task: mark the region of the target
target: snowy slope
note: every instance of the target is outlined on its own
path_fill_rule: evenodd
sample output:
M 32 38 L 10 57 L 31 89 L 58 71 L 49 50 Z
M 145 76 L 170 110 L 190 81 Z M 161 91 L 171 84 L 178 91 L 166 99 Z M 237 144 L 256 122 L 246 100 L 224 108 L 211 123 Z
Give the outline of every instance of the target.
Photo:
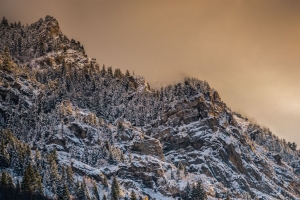
M 143 77 L 132 75 L 100 66 L 95 60 L 87 57 L 81 44 L 64 36 L 61 32 L 57 20 L 48 16 L 29 26 L 0 24 L 0 48 L 2 52 L 0 61 L 0 129 L 10 129 L 17 138 L 28 145 L 32 151 L 32 164 L 36 166 L 36 149 L 41 152 L 43 165 L 40 172 L 43 179 L 44 193 L 51 198 L 55 198 L 55 191 L 49 183 L 52 175 L 45 171 L 53 168 L 53 163 L 46 158 L 56 149 L 58 156 L 57 176 L 54 181 L 58 186 L 63 177 L 63 166 L 70 166 L 74 172 L 75 182 L 84 180 L 91 195 L 94 182 L 97 186 L 101 197 L 111 195 L 112 178 L 115 174 L 121 187 L 120 198 L 127 198 L 133 189 L 138 195 L 155 199 L 173 199 L 185 196 L 186 185 L 201 180 L 209 199 L 225 198 L 227 194 L 233 199 L 300 199 L 299 180 L 299 152 L 291 147 L 287 142 L 275 136 L 267 129 L 252 123 L 240 115 L 231 111 L 221 99 L 216 91 L 205 82 L 191 78 L 187 78 L 179 83 L 159 89 L 151 89 Z M 9 166 L 0 166 L 2 171 L 8 170 L 21 181 L 22 174 L 17 174 L 16 163 L 10 162 Z M 12 148 L 7 141 L 6 150 L 12 157 Z M 108 177 L 108 187 L 104 185 L 104 177 Z M 72 196 L 76 197 L 76 190 L 70 188 Z M 178 170 L 181 162 L 186 169 Z M 10 48 L 5 51 L 5 45 Z

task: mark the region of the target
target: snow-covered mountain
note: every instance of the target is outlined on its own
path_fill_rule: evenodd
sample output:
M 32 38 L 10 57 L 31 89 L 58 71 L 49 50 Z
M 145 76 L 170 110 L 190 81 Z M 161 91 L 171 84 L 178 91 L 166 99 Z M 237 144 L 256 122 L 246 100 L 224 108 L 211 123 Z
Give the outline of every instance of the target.
M 127 71 L 123 74 L 120 70 L 98 65 L 95 59 L 88 58 L 81 44 L 63 35 L 55 18 L 48 16 L 35 23 L 25 26 L 18 23 L 9 24 L 4 17 L 0 26 L 0 125 L 1 133 L 0 168 L 2 172 L 1 187 L 15 191 L 25 199 L 30 194 L 40 195 L 37 199 L 45 198 L 56 199 L 122 199 L 138 197 L 153 199 L 206 199 L 201 197 L 205 191 L 208 199 L 300 199 L 300 161 L 295 143 L 288 143 L 274 135 L 268 129 L 255 124 L 228 108 L 216 91 L 209 86 L 207 82 L 188 77 L 177 84 L 158 89 L 151 89 L 143 77 L 132 75 Z M 3 179 L 7 179 L 9 183 L 3 186 Z M 0 199 L 4 199 L 6 194 L 2 192 Z

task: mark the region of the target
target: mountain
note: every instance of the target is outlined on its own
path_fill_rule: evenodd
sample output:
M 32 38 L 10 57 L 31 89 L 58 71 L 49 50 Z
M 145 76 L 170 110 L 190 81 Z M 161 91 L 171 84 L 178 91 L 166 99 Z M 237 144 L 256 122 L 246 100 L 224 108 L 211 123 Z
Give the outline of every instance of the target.
M 0 113 L 1 144 L 0 149 L 1 193 L 0 199 L 106 199 L 136 199 L 206 199 L 205 193 L 208 199 L 300 199 L 300 166 L 299 151 L 295 145 L 277 137 L 268 129 L 258 125 L 230 109 L 221 99 L 217 91 L 210 87 L 208 82 L 186 77 L 182 82 L 158 89 L 151 88 L 144 78 L 110 67 L 100 66 L 95 59 L 88 58 L 81 44 L 63 35 L 55 18 L 48 16 L 35 23 L 25 26 L 20 23 L 9 24 L 4 17 L 0 26 Z

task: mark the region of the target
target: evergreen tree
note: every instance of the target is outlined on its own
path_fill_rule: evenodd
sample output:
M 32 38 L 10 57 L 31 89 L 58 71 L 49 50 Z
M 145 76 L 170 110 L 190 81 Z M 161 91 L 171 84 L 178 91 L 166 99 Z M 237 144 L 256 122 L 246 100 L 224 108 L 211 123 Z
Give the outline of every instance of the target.
M 112 151 L 109 151 L 109 156 L 108 160 L 109 164 L 114 165 L 116 165 L 118 162 L 115 157 Z
M 5 175 L 7 176 L 8 188 L 13 189 L 15 187 L 13 181 L 12 176 L 8 173 Z
M 106 187 L 108 187 L 108 183 L 107 178 L 104 174 L 103 177 L 104 175 L 103 181 L 103 185 Z
M 3 140 L 1 141 L 0 152 L 0 167 L 8 167 L 10 163 L 10 157 L 7 151 Z
M 124 76 L 120 69 L 115 69 L 114 76 L 116 78 L 122 78 Z
M 187 167 L 185 165 L 184 169 L 184 173 L 185 177 L 188 175 Z
M 6 26 L 8 26 L 8 22 L 6 18 L 4 16 L 1 23 L 1 25 Z
M 184 167 L 181 161 L 178 163 L 178 168 L 179 170 L 183 170 L 184 168 Z
M 100 197 L 97 186 L 95 182 L 93 182 L 93 194 L 96 200 L 100 200 Z
M 112 185 L 111 190 L 111 200 L 118 200 L 119 198 L 119 196 L 117 190 L 114 185 Z
M 191 195 L 191 199 L 194 200 L 200 200 L 200 191 L 198 191 L 195 182 L 192 187 Z
M 62 166 L 61 167 L 61 177 L 60 175 L 59 180 L 57 186 L 57 192 L 56 192 L 58 196 L 63 197 L 63 195 L 65 188 L 64 188 L 67 182 L 67 176 L 66 167 Z
M 82 183 L 78 182 L 77 181 L 76 188 L 76 193 L 77 199 L 84 200 L 90 200 L 89 192 L 88 192 L 84 179 Z
M 48 186 L 51 192 L 56 193 L 57 193 L 58 185 L 59 181 L 58 168 L 56 160 L 56 150 L 54 150 L 49 156 L 49 161 L 48 161 L 50 165 L 49 175 Z
M 130 72 L 127 70 L 126 69 L 125 76 L 128 77 L 130 76 Z
M 84 192 L 84 199 L 82 200 L 91 200 L 89 191 L 85 182 L 85 181 L 84 179 L 82 185 L 82 189 Z
M 207 200 L 207 195 L 205 189 L 204 189 L 202 184 L 200 180 L 199 180 L 197 185 L 198 189 L 199 191 L 200 189 L 200 194 L 201 200 Z
M 207 197 L 206 192 L 203 187 L 201 182 L 200 180 L 195 184 L 193 184 L 192 195 L 192 199 L 195 200 L 207 200 Z
M 107 74 L 111 77 L 113 77 L 113 74 L 112 67 L 108 67 L 107 72 Z
M 26 193 L 33 193 L 38 194 L 42 196 L 43 196 L 42 178 L 41 177 L 37 171 L 33 169 L 31 164 L 29 164 L 25 170 L 23 178 L 21 185 L 21 190 Z
M 21 186 L 22 193 L 23 192 L 28 193 L 32 193 L 31 180 L 34 178 L 30 176 L 32 176 L 32 171 L 31 173 L 32 169 L 31 164 L 29 164 L 29 165 L 25 170 L 22 181 Z
M 180 171 L 181 170 L 177 169 L 176 174 L 178 179 L 182 178 L 180 176 Z
M 2 172 L 1 179 L 1 189 L 6 189 L 10 186 L 9 185 L 7 177 L 7 172 L 3 171 L 5 172 Z
M 104 77 L 106 73 L 105 65 L 103 65 L 102 70 L 101 68 L 100 74 L 103 78 Z
M 72 170 L 72 167 L 71 166 L 67 166 L 67 182 L 66 180 L 69 190 L 71 193 L 72 195 L 74 188 L 74 174 Z
M 174 175 L 172 170 L 171 171 L 171 175 L 170 173 L 171 176 L 172 181 L 174 179 Z
M 112 187 L 115 188 L 117 196 L 119 197 L 120 191 L 119 183 L 118 182 L 115 175 L 114 175 L 112 183 Z
M 105 194 L 104 193 L 103 198 L 102 200 L 107 200 L 107 198 Z
M 84 191 L 82 191 L 82 187 L 80 182 L 78 180 L 76 183 L 76 190 L 75 188 L 77 199 L 84 199 L 85 198 L 84 195 Z
M 191 199 L 190 194 L 191 196 L 191 188 L 189 182 L 187 182 L 187 184 L 185 188 L 184 199 L 186 200 L 190 200 Z
M 64 184 L 62 198 L 64 200 L 70 200 L 70 193 L 66 184 Z
M 0 199 L 13 199 L 13 197 L 14 187 L 12 178 L 10 174 L 4 171 L 5 172 L 2 172 L 1 180 L 0 185 Z
M 39 175 L 38 171 L 36 171 L 35 176 L 36 177 L 35 180 L 34 187 L 35 193 L 41 195 L 39 196 L 44 196 L 42 181 L 42 177 Z
M 21 148 L 19 149 L 17 149 L 15 153 L 15 156 L 11 157 L 15 159 L 14 162 L 14 164 L 13 169 L 16 175 L 21 176 L 24 172 L 24 164 L 25 166 L 23 152 Z
M 227 192 L 226 200 L 230 200 L 229 194 Z
M 55 147 L 53 151 L 50 155 L 51 159 L 56 162 L 57 165 L 58 161 L 58 157 L 56 148 Z
M 132 161 L 132 155 L 130 151 L 129 153 L 129 157 L 128 155 L 129 161 L 130 164 Z
M 133 190 L 131 191 L 130 200 L 137 200 L 137 198 L 135 192 Z
M 37 148 L 35 151 L 35 160 L 36 166 L 38 171 L 42 171 L 43 166 L 42 165 L 42 160 L 40 152 Z

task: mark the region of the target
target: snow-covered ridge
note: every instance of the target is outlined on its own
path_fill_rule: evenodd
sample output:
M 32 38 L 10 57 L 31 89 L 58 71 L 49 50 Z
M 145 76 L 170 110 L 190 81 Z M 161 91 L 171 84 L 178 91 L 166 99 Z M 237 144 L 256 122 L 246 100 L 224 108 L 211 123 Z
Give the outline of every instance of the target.
M 200 180 L 210 200 L 224 198 L 228 195 L 233 199 L 298 199 L 300 195 L 299 186 L 299 170 L 300 162 L 298 152 L 293 145 L 275 136 L 268 130 L 252 123 L 238 114 L 231 111 L 221 99 L 216 91 L 209 87 L 208 83 L 197 79 L 187 78 L 181 82 L 158 90 L 150 88 L 143 77 L 131 75 L 128 71 L 123 74 L 120 70 L 98 65 L 96 60 L 87 57 L 81 44 L 69 39 L 61 33 L 57 20 L 49 16 L 29 26 L 1 24 L 0 29 L 0 50 L 4 50 L 0 56 L 0 123 L 1 131 L 10 129 L 19 141 L 27 144 L 30 149 L 23 160 L 11 161 L 17 151 L 9 140 L 5 140 L 0 158 L 0 171 L 7 171 L 18 180 L 22 180 L 27 166 L 32 163 L 33 168 L 37 169 L 42 179 L 43 194 L 51 198 L 59 197 L 64 191 L 65 170 L 73 171 L 73 179 L 68 190 L 72 198 L 82 199 L 82 195 L 97 198 L 96 192 L 102 199 L 104 195 L 109 198 L 114 197 L 114 175 L 119 184 L 119 198 L 124 199 L 130 196 L 133 190 L 139 197 L 154 199 L 173 199 L 177 198 L 196 199 L 196 193 L 188 192 L 187 183 L 193 185 Z M 54 154 L 56 148 L 58 158 L 53 160 Z

